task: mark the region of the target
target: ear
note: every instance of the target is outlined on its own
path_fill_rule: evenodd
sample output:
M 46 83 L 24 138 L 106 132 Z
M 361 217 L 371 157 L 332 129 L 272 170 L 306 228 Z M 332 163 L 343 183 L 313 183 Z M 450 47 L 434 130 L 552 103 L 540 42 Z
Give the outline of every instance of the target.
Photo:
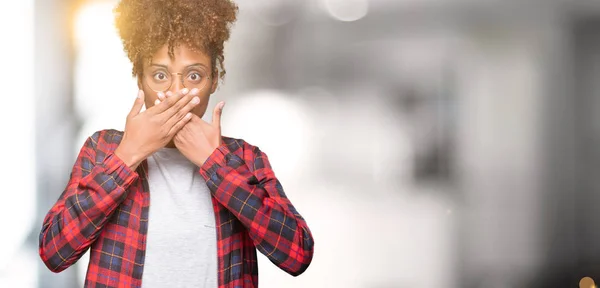
M 212 86 L 210 94 L 213 94 L 216 90 L 218 86 L 218 82 L 219 76 L 218 78 L 218 73 L 213 73 Z

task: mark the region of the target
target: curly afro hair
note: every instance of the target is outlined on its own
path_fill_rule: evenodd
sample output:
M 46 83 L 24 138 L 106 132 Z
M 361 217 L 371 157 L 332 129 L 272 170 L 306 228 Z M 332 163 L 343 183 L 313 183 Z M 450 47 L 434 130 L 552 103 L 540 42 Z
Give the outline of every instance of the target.
M 169 50 L 169 54 L 172 58 L 174 46 L 184 44 L 197 51 L 201 51 L 208 54 L 212 58 L 213 75 L 218 74 L 222 80 L 225 74 L 223 49 L 225 42 L 229 39 L 231 26 L 236 21 L 238 9 L 237 5 L 230 0 L 121 0 L 114 10 L 115 16 L 115 23 L 123 43 L 124 49 L 133 65 L 133 77 L 142 75 L 144 61 L 150 62 L 153 54 L 167 43 Z

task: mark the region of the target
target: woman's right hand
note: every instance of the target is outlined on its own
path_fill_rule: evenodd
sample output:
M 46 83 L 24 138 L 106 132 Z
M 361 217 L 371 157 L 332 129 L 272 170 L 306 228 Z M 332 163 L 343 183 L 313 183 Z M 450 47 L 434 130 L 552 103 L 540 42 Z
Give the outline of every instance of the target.
M 133 170 L 135 170 L 141 162 L 153 153 L 168 144 L 174 136 L 191 118 L 191 110 L 200 102 L 197 96 L 197 90 L 188 91 L 188 89 L 183 89 L 159 104 L 140 112 L 144 104 L 144 92 L 140 90 L 133 106 L 127 117 L 124 134 L 121 142 L 115 151 L 115 155 L 121 159 L 125 164 Z

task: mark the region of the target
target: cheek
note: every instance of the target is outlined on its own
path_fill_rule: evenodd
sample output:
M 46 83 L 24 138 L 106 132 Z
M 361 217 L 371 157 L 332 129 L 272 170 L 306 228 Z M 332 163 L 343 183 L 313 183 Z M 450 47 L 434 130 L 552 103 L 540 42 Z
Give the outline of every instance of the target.
M 202 118 L 205 113 L 205 112 L 207 108 L 207 103 L 200 103 L 198 106 L 194 107 L 193 112 L 193 113 L 201 118 Z
M 201 99 L 200 103 L 193 109 L 193 113 L 201 118 L 204 115 L 208 105 L 209 99 L 208 95 L 202 95 L 200 99 Z
M 156 92 L 147 89 L 143 89 L 145 97 L 145 102 L 146 108 L 150 108 L 150 107 L 154 106 L 154 103 L 158 97 L 156 93 Z

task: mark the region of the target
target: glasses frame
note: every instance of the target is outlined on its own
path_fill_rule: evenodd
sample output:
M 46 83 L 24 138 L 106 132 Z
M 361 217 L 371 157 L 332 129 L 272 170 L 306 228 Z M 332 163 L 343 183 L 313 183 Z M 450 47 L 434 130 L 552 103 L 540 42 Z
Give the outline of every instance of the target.
M 186 88 L 190 87 L 186 87 L 183 76 L 183 73 L 179 72 L 166 72 L 174 76 L 171 78 L 171 82 L 169 86 L 164 90 L 157 90 L 153 89 L 149 83 L 146 83 L 150 89 L 157 93 L 159 92 L 166 93 L 172 86 L 174 82 L 175 75 L 181 76 L 180 77 L 181 85 Z M 207 82 L 203 87 L 199 88 L 199 91 L 202 91 L 207 85 L 209 81 L 210 83 L 211 77 L 209 73 L 208 72 L 206 77 L 207 81 Z M 146 77 L 144 77 L 144 81 L 147 81 Z

